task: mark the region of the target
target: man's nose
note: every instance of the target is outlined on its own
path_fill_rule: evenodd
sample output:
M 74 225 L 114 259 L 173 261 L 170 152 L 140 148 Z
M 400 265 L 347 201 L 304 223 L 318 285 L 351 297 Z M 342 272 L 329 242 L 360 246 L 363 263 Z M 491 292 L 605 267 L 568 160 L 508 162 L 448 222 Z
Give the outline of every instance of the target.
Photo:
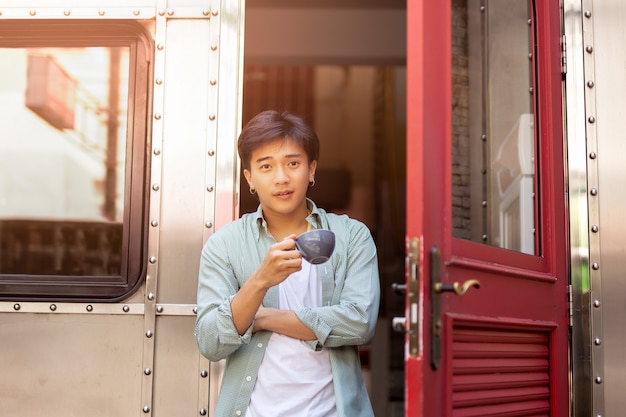
M 289 177 L 286 172 L 284 168 L 280 167 L 276 170 L 275 182 L 278 183 L 285 183 L 289 181 Z

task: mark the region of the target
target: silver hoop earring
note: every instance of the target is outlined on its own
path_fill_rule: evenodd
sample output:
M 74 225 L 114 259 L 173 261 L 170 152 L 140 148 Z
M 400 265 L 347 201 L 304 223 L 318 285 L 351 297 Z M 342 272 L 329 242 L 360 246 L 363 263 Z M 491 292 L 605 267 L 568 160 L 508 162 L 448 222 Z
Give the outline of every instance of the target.
M 315 185 L 315 179 L 314 179 L 309 182 L 309 186 L 312 187 Z
M 256 195 L 256 189 L 252 187 L 250 187 L 249 190 L 250 194 L 254 195 L 255 193 Z

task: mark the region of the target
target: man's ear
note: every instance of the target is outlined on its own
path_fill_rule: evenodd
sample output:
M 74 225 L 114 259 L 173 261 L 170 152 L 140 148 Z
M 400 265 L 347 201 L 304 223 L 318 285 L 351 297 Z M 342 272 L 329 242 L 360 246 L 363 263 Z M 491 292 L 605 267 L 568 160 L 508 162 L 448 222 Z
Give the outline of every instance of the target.
M 243 172 L 247 182 L 251 188 L 253 184 L 252 185 L 251 175 L 250 171 L 246 169 L 244 169 Z
M 309 165 L 309 182 L 313 181 L 314 179 L 317 165 L 317 161 L 315 160 L 313 160 Z

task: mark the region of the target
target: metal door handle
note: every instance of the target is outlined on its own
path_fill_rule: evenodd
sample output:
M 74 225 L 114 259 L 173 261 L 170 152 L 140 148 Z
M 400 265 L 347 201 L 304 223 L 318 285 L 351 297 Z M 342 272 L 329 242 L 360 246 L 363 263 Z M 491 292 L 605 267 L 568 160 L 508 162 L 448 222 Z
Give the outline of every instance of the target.
M 461 296 L 465 294 L 468 290 L 472 286 L 478 289 L 480 288 L 480 281 L 473 279 L 465 281 L 461 286 L 458 282 L 451 284 L 443 284 L 439 282 L 435 283 L 433 288 L 434 292 L 438 294 L 444 292 L 448 291 L 453 292 L 457 295 Z

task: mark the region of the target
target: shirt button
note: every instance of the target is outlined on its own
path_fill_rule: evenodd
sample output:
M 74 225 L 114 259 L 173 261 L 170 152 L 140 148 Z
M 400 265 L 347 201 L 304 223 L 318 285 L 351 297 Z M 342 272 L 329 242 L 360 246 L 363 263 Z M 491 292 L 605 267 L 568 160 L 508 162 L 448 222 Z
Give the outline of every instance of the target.
M 263 346 L 263 344 L 262 343 L 258 343 L 257 346 L 258 348 L 262 348 Z
M 250 382 L 252 378 L 250 377 L 252 376 L 247 376 L 246 379 L 246 381 Z
M 236 410 L 235 414 L 238 416 L 241 416 L 242 414 L 241 410 Z

